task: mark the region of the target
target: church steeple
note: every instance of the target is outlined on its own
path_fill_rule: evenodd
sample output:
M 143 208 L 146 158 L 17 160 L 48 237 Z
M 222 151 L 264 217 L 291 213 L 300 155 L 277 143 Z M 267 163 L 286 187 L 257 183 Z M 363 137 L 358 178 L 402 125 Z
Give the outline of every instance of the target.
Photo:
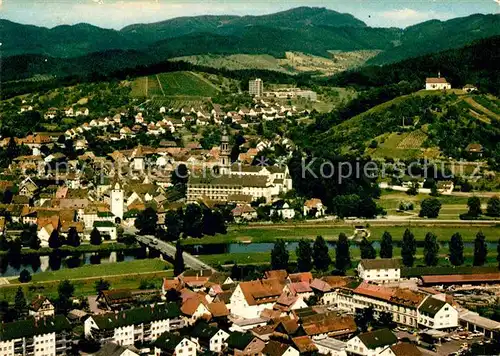
M 229 137 L 226 129 L 225 127 L 221 138 L 221 142 L 219 160 L 219 165 L 220 173 L 223 174 L 229 174 L 230 172 L 230 156 L 229 141 Z

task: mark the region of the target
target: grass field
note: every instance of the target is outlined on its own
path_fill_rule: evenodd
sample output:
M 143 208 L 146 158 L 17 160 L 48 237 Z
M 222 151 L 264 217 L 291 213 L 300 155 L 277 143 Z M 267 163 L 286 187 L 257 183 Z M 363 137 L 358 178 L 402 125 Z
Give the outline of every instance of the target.
M 32 282 L 25 284 L 18 283 L 17 280 L 12 280 L 12 284 L 0 285 L 0 298 L 13 302 L 15 294 L 20 285 L 23 289 L 26 297 L 28 301 L 40 293 L 50 298 L 56 298 L 58 293 L 57 289 L 60 279 L 69 279 L 75 287 L 75 297 L 82 297 L 95 294 L 95 282 L 101 278 L 101 277 L 111 283 L 111 289 L 119 289 L 123 288 L 138 289 L 142 280 L 153 283 L 160 289 L 163 278 L 168 278 L 173 276 L 172 270 L 165 270 L 164 268 L 170 266 L 165 262 L 157 259 L 153 260 L 140 260 L 101 265 L 88 265 L 70 270 L 64 270 L 53 272 L 44 272 L 34 275 Z
M 323 236 L 326 240 L 333 241 L 337 240 L 340 233 L 344 233 L 349 236 L 352 236 L 354 232 L 354 227 L 348 225 L 331 227 L 324 227 L 319 224 L 310 226 L 292 226 L 286 225 L 282 226 L 278 225 L 258 227 L 259 226 L 252 226 L 230 227 L 228 233 L 224 235 L 209 236 L 198 239 L 189 238 L 181 241 L 184 244 L 204 244 L 257 242 L 273 242 L 277 239 L 283 239 L 287 241 L 297 241 L 304 238 L 313 240 L 319 235 Z M 493 242 L 497 242 L 500 234 L 500 227 L 467 227 L 445 226 L 436 227 L 416 226 L 409 227 L 414 234 L 417 240 L 423 241 L 426 234 L 430 231 L 436 234 L 440 241 L 448 241 L 455 232 L 461 232 L 464 241 L 473 241 L 478 231 L 481 230 L 485 235 L 487 240 Z M 379 241 L 382 235 L 386 231 L 390 232 L 394 241 L 398 241 L 402 240 L 404 232 L 408 226 L 374 226 L 368 227 L 371 234 L 370 241 Z
M 125 262 L 110 263 L 97 265 L 84 265 L 84 266 L 72 269 L 63 269 L 56 271 L 49 271 L 37 273 L 32 276 L 32 282 L 37 282 L 79 279 L 99 277 L 125 275 L 132 273 L 138 274 L 150 272 L 161 271 L 171 267 L 169 263 L 159 259 L 144 259 Z M 13 284 L 19 283 L 16 277 L 9 281 Z
M 136 78 L 131 85 L 132 90 L 131 95 L 137 97 L 156 97 L 185 96 L 212 97 L 219 92 L 219 88 L 209 80 L 198 74 L 193 72 L 170 72 L 168 73 L 162 73 L 145 77 Z
M 381 136 L 377 138 L 378 146 L 375 148 L 368 149 L 368 153 L 375 158 L 382 158 L 389 157 L 402 159 L 417 158 L 425 157 L 430 158 L 435 157 L 439 155 L 439 150 L 430 148 L 421 148 L 427 138 L 427 134 L 420 130 L 415 130 L 415 131 L 404 133 L 395 132 Z

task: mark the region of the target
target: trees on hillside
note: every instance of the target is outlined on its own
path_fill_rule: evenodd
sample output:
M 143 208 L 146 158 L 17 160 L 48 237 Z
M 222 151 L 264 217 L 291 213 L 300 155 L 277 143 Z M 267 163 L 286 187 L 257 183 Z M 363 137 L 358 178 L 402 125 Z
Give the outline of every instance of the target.
M 438 263 L 438 256 L 439 246 L 437 241 L 437 237 L 434 233 L 430 232 L 428 232 L 425 237 L 424 244 L 424 259 L 427 266 L 436 266 Z
M 474 243 L 474 250 L 473 265 L 476 266 L 482 266 L 485 264 L 487 256 L 487 248 L 485 240 L 485 235 L 481 232 L 483 231 L 479 231 L 476 235 L 476 237 Z
M 390 233 L 386 231 L 382 234 L 382 239 L 380 245 L 380 251 L 379 253 L 381 258 L 392 258 L 393 256 L 393 246 L 392 237 Z
M 321 236 L 317 236 L 315 241 L 313 245 L 313 260 L 315 269 L 319 271 L 326 271 L 329 267 L 331 263 L 331 258 L 328 251 L 328 247 L 323 237 Z
M 286 248 L 285 241 L 279 238 L 275 243 L 273 248 L 271 252 L 271 266 L 273 270 L 282 269 L 287 269 L 289 260 L 289 253 Z
M 414 235 L 409 229 L 406 229 L 403 236 L 403 242 L 402 246 L 401 253 L 402 260 L 404 265 L 408 267 L 412 267 L 414 263 L 416 250 L 416 243 Z
M 335 267 L 337 271 L 344 273 L 350 268 L 351 264 L 350 252 L 349 247 L 349 242 L 347 237 L 344 233 L 340 233 L 336 246 Z
M 304 239 L 301 239 L 298 244 L 296 249 L 297 263 L 298 270 L 301 272 L 308 272 L 312 269 L 313 265 L 313 251 L 310 242 Z
M 449 246 L 449 260 L 451 264 L 455 266 L 459 266 L 463 264 L 464 262 L 464 246 L 461 234 L 457 232 L 457 233 L 453 234 L 450 241 Z

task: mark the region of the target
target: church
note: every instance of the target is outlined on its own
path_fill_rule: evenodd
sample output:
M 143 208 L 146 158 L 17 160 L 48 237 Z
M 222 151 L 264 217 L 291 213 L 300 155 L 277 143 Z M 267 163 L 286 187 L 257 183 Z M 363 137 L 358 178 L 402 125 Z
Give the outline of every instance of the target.
M 187 190 L 187 200 L 189 204 L 200 200 L 208 200 L 220 202 L 247 202 L 263 198 L 269 203 L 279 196 L 280 193 L 284 193 L 292 189 L 292 180 L 287 166 L 257 166 L 243 165 L 239 163 L 231 164 L 229 142 L 229 138 L 226 130 L 224 130 L 221 141 L 219 160 L 218 173 L 212 171 L 204 174 L 191 174 L 188 181 Z

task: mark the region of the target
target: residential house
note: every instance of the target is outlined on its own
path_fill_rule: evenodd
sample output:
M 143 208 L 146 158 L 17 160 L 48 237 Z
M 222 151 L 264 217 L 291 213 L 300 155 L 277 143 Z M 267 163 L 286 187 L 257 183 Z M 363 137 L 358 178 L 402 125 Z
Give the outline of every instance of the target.
M 481 158 L 483 155 L 484 150 L 482 145 L 477 143 L 472 143 L 468 145 L 465 150 L 471 157 L 476 158 Z
M 139 353 L 137 353 L 128 348 L 119 345 L 115 343 L 109 342 L 104 345 L 101 348 L 97 353 L 93 354 L 95 356 L 139 356 Z
M 456 328 L 458 325 L 458 312 L 452 305 L 436 296 L 428 296 L 418 307 L 418 324 L 424 327 L 434 329 L 447 329 Z
M 105 310 L 121 310 L 125 308 L 129 308 L 133 304 L 134 300 L 132 293 L 130 289 L 114 289 L 110 290 L 103 290 L 99 292 L 97 297 L 96 302 L 100 309 Z
M 348 344 L 344 341 L 329 337 L 318 340 L 314 340 L 314 344 L 317 348 L 319 353 L 324 355 L 337 356 L 347 356 L 346 349 Z M 412 355 L 407 355 L 410 356 Z
M 379 354 L 379 356 L 422 356 L 423 354 L 420 350 L 415 344 L 407 343 L 398 343 L 398 344 L 388 347 Z
M 265 346 L 265 342 L 254 336 L 253 334 L 249 333 L 233 332 L 226 341 L 227 343 L 227 349 L 225 354 L 237 356 L 256 356 L 262 355 L 262 351 Z
M 172 355 L 192 356 L 196 356 L 197 353 L 196 344 L 192 341 L 185 337 L 180 336 L 180 335 L 168 332 L 165 332 L 153 343 L 155 356 Z
M 187 324 L 190 325 L 194 324 L 198 319 L 210 320 L 211 314 L 207 306 L 208 302 L 204 298 L 204 297 L 198 294 L 194 294 L 194 296 L 184 301 L 183 302 L 181 308 L 182 314 L 185 316 Z
M 225 341 L 229 338 L 229 334 L 223 330 L 217 327 L 208 325 L 208 324 L 200 322 L 193 329 L 190 333 L 191 339 L 193 341 L 197 344 L 199 350 L 207 350 L 216 353 L 221 353 L 225 349 L 226 345 Z
M 302 328 L 304 334 L 312 338 L 313 340 L 320 339 L 327 337 L 344 338 L 348 337 L 355 333 L 357 329 L 357 327 L 353 316 L 349 315 L 340 315 L 334 312 L 327 312 L 327 313 L 307 315 L 300 317 L 302 324 L 301 328 Z M 300 316 L 300 309 L 299 311 L 298 310 Z
M 263 279 L 265 280 L 260 280 L 244 282 L 240 282 L 234 291 L 230 298 L 230 304 L 229 308 L 232 314 L 242 318 L 251 319 L 257 318 L 264 309 L 273 309 L 274 304 L 282 294 L 284 286 L 280 281 L 273 279 Z
M 277 216 L 284 219 L 290 219 L 294 218 L 295 214 L 295 211 L 286 201 L 282 200 L 278 200 L 271 205 L 270 214 L 272 216 L 276 215 Z
M 477 87 L 471 84 L 467 84 L 461 89 L 464 91 L 468 93 L 473 92 L 478 90 Z
M 374 331 L 363 333 L 356 336 L 347 341 L 347 345 L 346 350 L 351 355 L 374 356 L 379 355 L 382 351 L 388 347 L 395 345 L 398 341 L 397 336 L 388 329 L 380 329 Z
M 257 218 L 257 213 L 255 209 L 249 205 L 247 204 L 242 204 L 244 205 L 239 205 L 233 209 L 231 211 L 234 218 L 237 223 L 245 221 L 249 221 L 254 220 Z
M 287 344 L 281 343 L 277 341 L 271 340 L 266 345 L 262 351 L 262 355 L 269 356 L 298 356 L 301 354 L 296 349 L 291 346 Z
M 18 194 L 20 195 L 27 196 L 31 198 L 35 195 L 38 189 L 38 187 L 33 180 L 29 177 L 26 177 L 19 185 L 19 190 Z
M 315 198 L 305 201 L 303 208 L 303 215 L 307 217 L 310 216 L 317 217 L 315 218 L 325 215 L 326 208 L 323 204 L 321 200 L 316 198 Z
M 54 317 L 55 315 L 55 310 L 54 306 L 49 299 L 41 295 L 39 295 L 33 299 L 29 306 L 29 315 L 35 318 L 36 320 L 45 318 Z
M 383 284 L 384 283 L 389 283 L 398 282 L 401 277 L 401 269 L 399 260 L 393 259 L 362 259 L 358 265 L 357 270 L 359 277 L 368 282 Z

